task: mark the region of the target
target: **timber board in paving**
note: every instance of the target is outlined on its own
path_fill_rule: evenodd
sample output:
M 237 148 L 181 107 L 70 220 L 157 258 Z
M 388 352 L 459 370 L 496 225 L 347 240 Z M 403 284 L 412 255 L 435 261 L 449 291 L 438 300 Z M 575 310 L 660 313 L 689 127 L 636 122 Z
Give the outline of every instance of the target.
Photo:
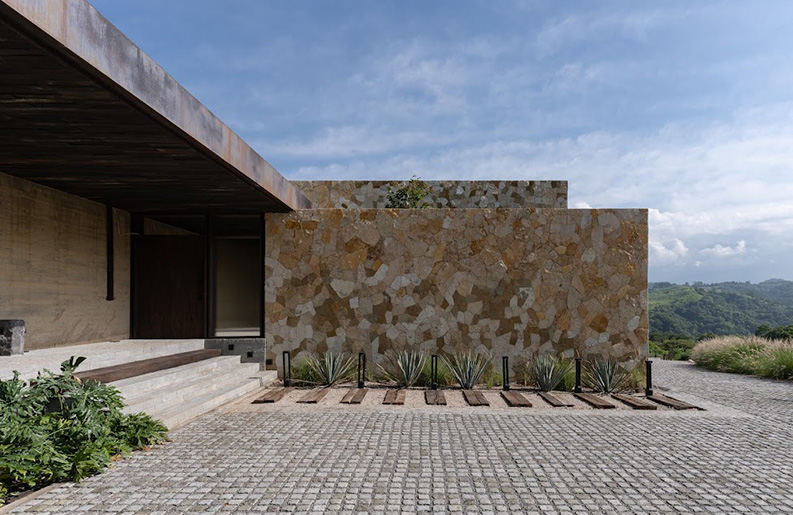
M 21 507 L 18 511 L 45 513 L 83 512 L 168 513 L 203 512 L 426 513 L 674 513 L 703 512 L 789 513 L 793 511 L 793 455 L 789 452 L 793 434 L 793 384 L 744 378 L 722 398 L 709 394 L 725 388 L 720 378 L 690 367 L 664 363 L 654 369 L 658 386 L 671 388 L 668 395 L 705 407 L 707 411 L 677 411 L 660 406 L 657 411 L 562 409 L 547 406 L 523 410 L 497 408 L 498 392 L 485 392 L 492 407 L 467 408 L 459 391 L 445 391 L 451 406 L 427 407 L 421 391 L 408 391 L 405 407 L 381 406 L 383 395 L 368 394 L 361 406 L 339 406 L 343 390 L 331 391 L 321 408 L 294 404 L 244 405 L 207 415 L 172 433 L 172 442 L 120 461 L 105 473 L 76 484 L 60 485 Z M 420 408 L 409 407 L 414 397 Z

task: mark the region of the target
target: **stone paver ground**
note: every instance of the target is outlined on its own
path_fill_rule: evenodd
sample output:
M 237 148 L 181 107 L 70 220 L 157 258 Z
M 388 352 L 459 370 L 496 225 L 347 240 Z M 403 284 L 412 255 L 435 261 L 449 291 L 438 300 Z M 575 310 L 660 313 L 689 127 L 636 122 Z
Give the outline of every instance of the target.
M 173 442 L 146 453 L 137 453 L 98 477 L 55 488 L 19 508 L 17 512 L 58 513 L 76 512 L 93 513 L 289 512 L 304 513 L 562 513 L 587 512 L 628 513 L 670 512 L 793 513 L 793 384 L 703 371 L 685 363 L 656 362 L 657 382 L 685 400 L 698 400 L 708 412 L 651 412 L 576 410 L 524 410 L 371 406 L 367 409 L 283 408 L 273 406 L 259 410 L 229 410 L 204 417 L 172 433 Z

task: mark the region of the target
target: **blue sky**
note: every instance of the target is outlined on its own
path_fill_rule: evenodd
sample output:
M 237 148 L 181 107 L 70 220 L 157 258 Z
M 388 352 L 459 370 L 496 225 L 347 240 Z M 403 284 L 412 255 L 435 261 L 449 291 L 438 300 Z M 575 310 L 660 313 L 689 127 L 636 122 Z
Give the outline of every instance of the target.
M 398 0 L 90 0 L 94 5 L 289 179 L 401 179 L 416 174 L 425 179 L 568 179 L 571 207 L 646 207 L 650 209 L 650 279 L 654 281 L 756 281 L 777 277 L 793 280 L 793 3 L 781 1 L 686 1 Z

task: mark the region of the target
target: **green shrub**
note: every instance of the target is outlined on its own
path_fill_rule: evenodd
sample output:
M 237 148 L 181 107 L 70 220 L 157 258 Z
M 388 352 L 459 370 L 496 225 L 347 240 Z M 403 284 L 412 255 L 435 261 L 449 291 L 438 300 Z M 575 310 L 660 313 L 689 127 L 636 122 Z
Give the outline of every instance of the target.
M 441 358 L 455 379 L 463 389 L 471 389 L 479 383 L 491 361 L 490 357 L 469 351 L 462 353 L 455 353 L 450 356 L 443 355 Z
M 309 362 L 309 358 L 298 358 L 291 366 L 291 377 L 293 382 L 297 382 L 311 384 L 317 384 L 320 380 Z
M 384 357 L 386 362 L 385 365 L 378 364 L 379 369 L 386 379 L 395 383 L 401 387 L 410 387 L 419 382 L 419 380 L 426 361 L 426 357 L 423 353 L 410 351 L 390 351 L 385 353 Z
M 448 368 L 440 358 L 437 365 L 437 381 L 439 386 L 445 386 L 451 384 L 455 380 Z M 432 387 L 432 364 L 431 359 L 426 359 L 423 366 L 418 380 L 416 384 L 419 386 Z
M 73 376 L 74 371 L 85 358 L 73 358 L 61 364 L 61 375 L 45 371 L 29 382 L 20 380 L 17 372 L 10 380 L 0 380 L 0 503 L 10 493 L 64 480 L 79 480 L 97 473 L 110 464 L 113 457 L 135 449 L 165 441 L 167 430 L 161 423 L 144 414 L 126 415 L 121 412 L 123 401 L 121 395 L 114 387 L 94 381 L 83 382 Z
M 630 373 L 623 368 L 617 363 L 610 360 L 598 359 L 586 362 L 584 369 L 584 380 L 588 386 L 598 392 L 606 393 L 619 392 L 626 388 L 630 379 Z
M 430 203 L 425 200 L 429 193 L 429 187 L 422 181 L 414 175 L 408 183 L 402 185 L 396 189 L 388 188 L 386 208 L 401 208 L 418 209 L 430 207 Z
M 485 375 L 484 380 L 485 386 L 488 390 L 498 386 L 499 387 L 503 386 L 503 374 L 491 368 Z
M 660 340 L 653 340 L 649 341 L 649 355 L 655 357 L 671 360 L 686 360 L 690 359 L 692 349 L 697 345 L 696 341 L 686 338 L 673 337 Z
M 313 354 L 308 356 L 307 361 L 319 383 L 325 386 L 331 386 L 340 381 L 350 378 L 356 364 L 354 356 L 347 357 L 344 353 L 336 353 L 329 351 L 321 355 Z
M 572 367 L 570 360 L 562 360 L 554 356 L 546 355 L 539 355 L 530 364 L 529 369 L 529 373 L 533 383 L 543 392 L 548 392 L 554 390 L 564 382 L 566 376 L 570 373 Z

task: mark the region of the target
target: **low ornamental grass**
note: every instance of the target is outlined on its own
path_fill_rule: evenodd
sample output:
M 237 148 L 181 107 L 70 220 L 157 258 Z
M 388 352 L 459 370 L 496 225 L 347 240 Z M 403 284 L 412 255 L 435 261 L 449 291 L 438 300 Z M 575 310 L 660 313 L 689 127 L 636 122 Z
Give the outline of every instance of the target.
M 72 480 L 77 481 L 97 473 L 109 465 L 115 457 L 166 440 L 167 427 L 145 414 L 122 414 L 123 401 L 119 391 L 112 386 L 90 380 L 81 381 L 72 375 L 84 358 L 73 358 L 62 363 L 60 375 L 45 371 L 29 382 L 19 379 L 17 372 L 12 379 L 0 380 L 0 506 L 4 503 L 8 495 L 60 481 Z
M 697 365 L 714 371 L 756 375 L 772 379 L 793 380 L 793 340 L 772 340 L 755 336 L 723 336 L 704 340 L 694 347 L 691 358 Z

